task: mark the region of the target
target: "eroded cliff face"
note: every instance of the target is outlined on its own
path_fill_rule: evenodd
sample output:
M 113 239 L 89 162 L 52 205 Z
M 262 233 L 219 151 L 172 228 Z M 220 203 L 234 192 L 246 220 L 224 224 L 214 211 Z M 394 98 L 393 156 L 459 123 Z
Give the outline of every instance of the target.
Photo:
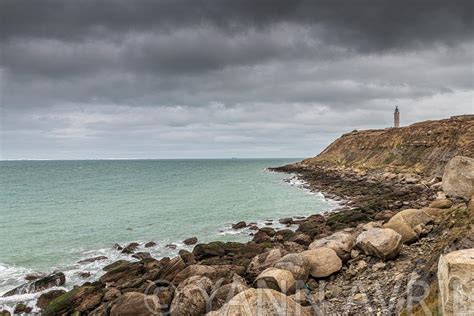
M 400 128 L 391 128 L 380 130 L 355 131 L 342 136 L 330 145 L 318 156 L 304 160 L 296 165 L 303 168 L 322 167 L 338 168 L 360 172 L 375 171 L 418 174 L 424 177 L 442 176 L 444 167 L 451 158 L 458 155 L 474 157 L 474 115 L 464 115 L 436 121 L 426 121 Z

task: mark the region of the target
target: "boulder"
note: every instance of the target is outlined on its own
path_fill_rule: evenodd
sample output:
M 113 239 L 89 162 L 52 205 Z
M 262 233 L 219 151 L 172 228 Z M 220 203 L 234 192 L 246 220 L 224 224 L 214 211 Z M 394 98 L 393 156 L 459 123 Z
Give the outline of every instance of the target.
M 138 315 L 143 316 L 154 315 L 160 311 L 160 305 L 158 297 L 154 295 L 147 295 L 142 293 L 134 292 L 128 292 L 119 297 L 114 303 L 111 308 L 110 312 L 110 316 Z
M 441 302 L 444 315 L 470 315 L 474 309 L 474 280 L 474 248 L 455 251 L 441 256 L 438 263 L 438 279 Z
M 396 212 L 389 210 L 384 210 L 375 214 L 374 219 L 377 221 L 386 221 L 388 220 L 396 214 Z
M 308 246 L 311 242 L 312 241 L 310 237 L 307 235 L 302 233 L 298 233 L 289 240 L 292 242 L 294 242 L 304 246 Z
M 237 223 L 232 225 L 232 228 L 235 229 L 241 229 L 246 227 L 247 225 L 245 221 L 241 221 Z
M 275 248 L 268 251 L 258 255 L 253 258 L 247 268 L 247 274 L 252 278 L 254 278 L 263 271 L 272 265 L 282 257 L 282 252 L 279 248 Z
M 389 228 L 375 228 L 370 230 L 362 232 L 356 239 L 356 243 L 357 247 L 361 249 L 366 255 L 372 255 L 380 258 L 384 260 L 395 258 L 399 254 L 402 244 L 402 236 L 394 230 Z
M 133 242 L 131 243 L 124 248 L 123 247 L 122 253 L 129 254 L 135 253 L 134 252 L 139 246 L 139 244 L 135 242 Z
M 184 249 L 182 249 L 179 251 L 179 255 L 183 260 L 186 264 L 187 265 L 191 265 L 196 263 L 194 256 L 192 253 Z
M 14 315 L 25 314 L 30 314 L 32 311 L 32 307 L 27 305 L 23 303 L 18 303 L 15 307 L 14 311 Z
M 145 243 L 144 247 L 147 248 L 153 247 L 157 245 L 157 243 L 153 241 L 152 241 Z
M 211 242 L 206 244 L 199 244 L 194 247 L 193 251 L 193 255 L 199 260 L 210 257 L 217 256 L 221 256 L 225 255 L 226 252 L 225 247 L 225 242 L 216 241 L 215 242 Z
M 352 233 L 348 232 L 341 231 L 333 234 L 329 236 L 315 241 L 309 245 L 308 249 L 315 249 L 323 247 L 326 247 L 334 250 L 341 259 L 344 262 L 350 259 L 350 255 L 351 251 L 355 244 L 355 239 Z
M 452 201 L 446 198 L 442 198 L 444 199 L 437 199 L 431 202 L 429 205 L 430 208 L 446 209 L 450 208 L 453 204 Z
M 264 289 L 260 288 L 256 289 L 251 288 L 236 295 L 220 309 L 216 311 L 206 314 L 210 316 L 249 315 L 290 315 L 309 316 L 310 312 L 306 309 L 287 296 L 277 291 L 270 289 Z
M 90 263 L 101 260 L 105 260 L 109 258 L 105 256 L 98 256 L 96 257 L 90 258 L 79 261 L 77 262 L 80 264 Z
M 231 283 L 223 285 L 213 292 L 210 297 L 211 304 L 210 305 L 210 310 L 214 311 L 220 308 L 237 294 L 244 291 L 248 289 L 248 287 L 244 279 L 237 275 L 234 275 L 233 280 Z
M 102 268 L 102 270 L 107 271 L 113 270 L 113 269 L 117 268 L 117 267 L 122 265 L 126 265 L 130 264 L 130 262 L 126 260 L 119 260 L 117 261 L 112 263 Z
M 174 258 L 165 263 L 159 273 L 158 278 L 166 281 L 171 282 L 182 270 L 186 268 L 186 264 L 180 256 L 178 256 Z
M 272 238 L 264 231 L 263 232 L 261 228 L 253 237 L 252 241 L 253 241 L 256 243 L 261 243 L 270 242 Z
M 309 263 L 304 256 L 299 255 L 298 253 L 291 253 L 286 255 L 276 262 L 273 266 L 274 267 L 279 269 L 286 270 L 292 273 L 293 277 L 296 281 L 301 281 L 305 282 L 308 277 L 310 268 Z
M 456 156 L 449 161 L 445 168 L 443 176 L 443 191 L 449 196 L 454 197 L 458 197 L 463 198 L 467 200 L 474 194 L 474 158 L 467 157 L 463 156 Z
M 322 247 L 314 249 L 305 251 L 300 254 L 308 261 L 310 269 L 309 272 L 311 276 L 319 278 L 328 276 L 338 271 L 342 268 L 342 261 L 334 250 L 326 247 Z
M 67 292 L 63 290 L 52 290 L 45 293 L 41 294 L 37 300 L 37 302 L 36 306 L 41 309 L 45 309 L 53 300 L 62 295 Z
M 20 294 L 32 293 L 39 292 L 52 287 L 64 285 L 65 281 L 65 276 L 63 272 L 58 272 L 25 284 L 19 286 L 3 294 L 3 298 L 4 297 Z
M 279 220 L 279 223 L 285 225 L 290 225 L 294 223 L 294 220 L 291 218 L 283 218 Z
M 287 294 L 293 294 L 295 290 L 295 280 L 292 273 L 286 270 L 275 268 L 268 268 L 258 275 L 253 284 L 254 287 L 259 288 L 267 288 L 271 289 Z
M 399 233 L 402 237 L 402 243 L 412 243 L 418 239 L 419 235 L 414 229 L 417 226 L 421 224 L 426 225 L 435 219 L 422 210 L 414 209 L 408 209 L 401 211 L 391 218 L 383 227 L 391 229 Z
M 212 281 L 208 278 L 204 276 L 193 276 L 184 281 L 176 288 L 174 298 L 170 307 L 170 316 L 193 315 L 203 315 L 206 311 L 206 306 L 208 298 L 208 294 L 210 293 L 212 286 Z
M 198 240 L 197 237 L 190 237 L 192 238 L 188 238 L 183 241 L 184 244 L 187 245 L 192 245 L 196 244 Z
M 148 252 L 139 252 L 134 254 L 133 253 L 132 257 L 137 259 L 140 260 L 151 258 L 152 258 L 150 253 Z
M 204 276 L 208 278 L 213 282 L 217 282 L 220 280 L 224 284 L 231 282 L 234 274 L 241 275 L 245 274 L 245 267 L 241 266 L 229 265 L 203 265 L 195 264 L 187 267 L 177 274 L 172 281 L 173 284 L 178 285 L 188 278 L 192 276 Z

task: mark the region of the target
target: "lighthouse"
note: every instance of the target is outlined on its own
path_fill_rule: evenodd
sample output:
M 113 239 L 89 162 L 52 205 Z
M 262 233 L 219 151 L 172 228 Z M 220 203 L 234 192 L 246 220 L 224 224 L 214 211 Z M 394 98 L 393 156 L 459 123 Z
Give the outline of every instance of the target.
M 394 126 L 395 128 L 399 128 L 400 126 L 400 113 L 397 105 L 394 112 Z

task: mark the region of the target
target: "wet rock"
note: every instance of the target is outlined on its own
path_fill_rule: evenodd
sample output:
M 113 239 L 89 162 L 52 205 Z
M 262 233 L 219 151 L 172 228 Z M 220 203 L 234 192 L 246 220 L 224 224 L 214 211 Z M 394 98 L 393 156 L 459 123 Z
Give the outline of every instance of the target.
M 145 259 L 152 258 L 150 253 L 148 252 L 139 252 L 132 255 L 132 257 L 136 259 L 141 260 Z
M 170 314 L 173 316 L 190 315 L 188 316 L 197 315 L 203 315 L 206 311 L 206 306 L 208 295 L 212 288 L 212 281 L 208 278 L 204 276 L 192 276 L 184 281 L 176 288 L 174 297 L 170 309 Z
M 105 271 L 109 271 L 116 268 L 117 267 L 121 265 L 126 265 L 130 264 L 130 262 L 126 260 L 119 260 L 103 267 L 104 272 Z
M 37 301 L 37 302 L 36 306 L 41 309 L 45 309 L 53 300 L 62 295 L 67 292 L 63 290 L 52 290 L 50 291 L 49 291 L 40 295 Z
M 115 267 L 108 270 L 105 274 L 100 277 L 100 281 L 104 284 L 111 286 L 118 287 L 123 285 L 128 282 L 133 281 L 139 279 L 142 274 L 146 272 L 144 267 L 141 263 L 137 262 L 132 263 L 128 262 L 127 263 L 123 263 Z
M 39 274 L 29 274 L 25 275 L 24 279 L 27 281 L 31 281 L 36 280 L 40 278 L 42 278 L 46 276 L 45 274 L 41 274 L 37 273 Z
M 215 242 L 211 242 L 207 244 L 199 244 L 195 246 L 193 250 L 193 254 L 198 260 L 209 257 L 216 256 L 221 256 L 225 255 L 226 251 L 224 242 L 217 241 Z
M 402 236 L 395 231 L 389 228 L 375 228 L 370 230 L 362 232 L 357 238 L 356 245 L 367 255 L 372 255 L 380 258 L 384 260 L 394 259 L 399 254 L 402 244 Z
M 103 297 L 103 301 L 111 301 L 115 299 L 121 295 L 121 293 L 118 289 L 111 287 L 105 293 Z
M 245 221 L 241 221 L 237 223 L 232 225 L 232 228 L 235 229 L 241 229 L 247 227 L 247 225 Z
M 114 243 L 113 249 L 121 251 L 119 250 L 123 250 L 123 247 L 117 243 L 115 245 Z
M 162 267 L 158 276 L 159 279 L 164 280 L 170 282 L 184 269 L 185 269 L 186 265 L 182 258 L 178 256 L 174 258 L 165 262 L 162 262 L 163 267 Z
M 90 277 L 91 275 L 91 273 L 87 271 L 83 271 L 85 272 L 79 272 L 78 274 L 80 277 L 84 279 Z
M 461 156 L 457 156 L 452 158 L 445 167 L 443 177 L 443 190 L 448 196 L 464 198 L 465 200 L 469 200 L 472 195 L 474 195 L 474 158 L 467 157 Z
M 122 253 L 129 254 L 131 254 L 135 252 L 135 251 L 139 246 L 139 244 L 135 242 L 132 242 L 124 248 L 123 247 Z
M 65 275 L 61 272 L 57 272 L 37 280 L 21 285 L 16 288 L 9 291 L 2 295 L 6 297 L 19 294 L 33 293 L 42 291 L 51 287 L 64 285 L 65 281 Z
M 260 254 L 259 254 L 253 258 L 247 268 L 247 273 L 251 278 L 255 278 L 259 274 L 272 265 L 282 257 L 282 250 L 276 248 Z
M 30 314 L 33 308 L 23 303 L 18 303 L 15 307 L 14 311 L 14 315 L 19 314 Z
M 260 229 L 253 237 L 252 241 L 256 242 L 257 243 L 262 243 L 269 242 L 271 241 L 271 237 L 265 232 Z
M 275 234 L 274 238 L 276 239 L 280 239 L 286 241 L 290 240 L 291 238 L 295 236 L 295 232 L 289 229 L 285 229 L 281 230 L 278 230 Z
M 315 241 L 309 245 L 308 249 L 316 249 L 322 247 L 326 247 L 334 250 L 341 259 L 344 262 L 350 259 L 350 253 L 355 244 L 355 239 L 352 233 L 348 232 L 341 231 L 333 234 L 329 236 Z
M 164 246 L 166 247 L 166 248 L 174 250 L 177 249 L 177 245 L 173 244 L 168 244 Z
M 286 225 L 290 225 L 294 223 L 293 219 L 291 218 L 282 218 L 284 219 L 280 219 L 279 222 L 281 224 Z
M 158 313 L 160 310 L 160 304 L 157 296 L 153 295 L 146 295 L 142 293 L 134 292 L 131 292 L 121 295 L 113 305 L 110 312 L 110 316 L 137 315 L 153 315 L 153 313 Z
M 447 209 L 449 208 L 453 205 L 452 201 L 446 198 L 442 199 L 439 199 L 432 201 L 429 205 L 430 208 Z
M 109 258 L 105 256 L 98 256 L 96 257 L 90 258 L 79 261 L 77 262 L 80 264 L 91 263 L 96 261 L 105 260 Z
M 310 237 L 307 235 L 302 233 L 298 233 L 289 240 L 292 242 L 294 242 L 304 246 L 308 246 L 312 241 Z
M 310 275 L 317 278 L 322 277 L 326 277 L 338 271 L 342 268 L 342 260 L 338 257 L 336 252 L 332 249 L 325 247 L 319 248 L 305 251 L 300 254 L 309 262 L 310 271 Z
M 186 239 L 182 242 L 186 245 L 192 245 L 196 244 L 198 240 L 197 237 L 193 237 Z
M 182 258 L 186 265 L 192 265 L 196 263 L 196 261 L 193 254 L 190 252 L 184 249 L 183 249 L 179 251 L 179 256 Z
M 258 226 L 254 225 L 250 225 L 252 226 L 249 226 L 249 230 L 258 230 L 259 229 Z
M 467 315 L 474 310 L 474 301 L 472 298 L 474 294 L 473 278 L 474 272 L 474 248 L 455 251 L 441 256 L 438 263 L 438 281 L 443 312 L 444 315 Z
M 234 297 L 220 309 L 207 314 L 207 316 L 249 315 L 291 315 L 308 316 L 310 315 L 309 311 L 303 308 L 303 307 L 287 296 L 277 291 L 269 289 L 255 289 L 251 288 L 240 293 Z
M 157 243 L 153 241 L 148 241 L 150 242 L 145 243 L 144 247 L 147 248 L 154 247 L 158 244 Z

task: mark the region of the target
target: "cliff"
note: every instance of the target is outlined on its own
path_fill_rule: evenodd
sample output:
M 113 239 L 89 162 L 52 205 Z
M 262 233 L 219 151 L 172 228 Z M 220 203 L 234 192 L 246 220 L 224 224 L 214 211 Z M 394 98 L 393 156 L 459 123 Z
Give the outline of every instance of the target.
M 425 177 L 441 176 L 447 162 L 456 155 L 474 157 L 474 115 L 464 115 L 442 120 L 419 122 L 406 127 L 398 128 L 389 128 L 381 130 L 373 130 L 355 131 L 341 136 L 316 157 L 304 160 L 296 165 L 303 168 L 325 167 L 350 170 L 358 172 L 368 172 L 375 171 L 418 174 Z

